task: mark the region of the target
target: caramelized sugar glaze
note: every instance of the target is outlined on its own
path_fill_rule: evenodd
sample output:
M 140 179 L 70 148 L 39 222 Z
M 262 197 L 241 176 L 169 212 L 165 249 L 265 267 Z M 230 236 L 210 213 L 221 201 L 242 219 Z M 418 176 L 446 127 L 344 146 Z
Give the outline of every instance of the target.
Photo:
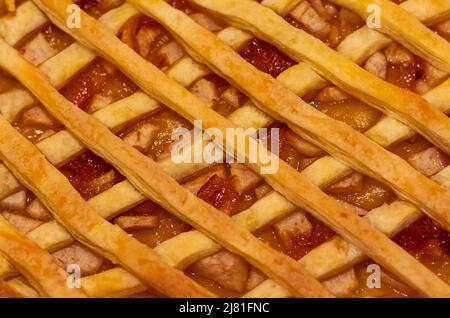
M 229 215 L 234 215 L 248 208 L 272 190 L 261 178 L 239 165 L 216 164 L 183 179 L 181 183 L 198 196 Z M 139 89 L 115 67 L 101 58 L 97 58 L 61 88 L 61 94 L 86 112 L 92 113 L 135 92 Z M 396 43 L 392 43 L 384 49 L 374 54 L 363 63 L 363 67 L 397 86 L 422 94 L 447 79 L 444 74 Z M 241 296 L 264 280 L 265 276 L 241 258 L 228 252 L 220 252 L 190 265 L 186 273 L 221 296 Z M 364 21 L 354 13 L 324 0 L 305 1 L 285 17 L 290 24 L 307 31 L 334 49 L 351 33 L 364 25 Z M 332 230 L 303 211 L 299 211 L 258 231 L 256 235 L 272 247 L 298 260 L 316 247 L 335 236 Z M 192 125 L 180 116 L 165 107 L 161 108 L 123 127 L 117 134 L 146 155 L 157 161 L 169 158 L 172 144 L 171 133 L 178 128 L 192 129 Z M 140 15 L 128 21 L 119 35 L 122 40 L 142 56 L 164 71 L 187 55 L 170 34 L 151 18 Z M 448 265 L 450 253 L 450 238 L 448 233 L 440 229 L 426 216 L 396 235 L 395 241 L 449 283 Z M 365 132 L 376 124 L 382 117 L 381 113 L 330 84 L 323 89 L 306 93 L 303 99 L 321 111 L 361 132 Z M 127 227 L 130 234 L 152 247 L 181 233 L 191 230 L 190 226 L 172 215 L 153 202 L 147 201 L 123 213 L 111 221 L 121 226 L 125 217 L 146 217 L 144 225 Z M 123 179 L 119 172 L 102 159 L 88 151 L 59 168 L 86 200 L 114 186 Z M 367 176 L 354 172 L 324 189 L 326 193 L 346 203 L 362 215 L 397 198 L 391 189 Z M 374 290 L 366 287 L 368 261 L 328 281 L 326 286 L 340 286 L 341 290 L 336 292 L 337 296 L 368 297 L 392 297 L 415 296 L 414 292 L 383 270 L 383 288 Z M 220 114 L 227 116 L 247 102 L 248 98 L 217 75 L 208 75 L 187 88 Z M 388 149 L 409 162 L 424 174 L 432 175 L 448 165 L 449 158 L 421 137 L 417 136 L 393 145 Z M 268 128 L 278 128 L 280 132 L 279 144 L 280 158 L 300 172 L 327 153 L 297 136 L 283 123 L 274 123 Z M 240 56 L 262 71 L 276 77 L 296 63 L 273 46 L 258 39 L 252 39 L 239 49 Z M 39 105 L 34 105 L 20 113 L 14 122 L 16 128 L 35 143 L 64 128 Z M 33 61 L 33 47 L 29 45 L 40 35 L 49 44 L 48 55 L 54 55 L 73 43 L 71 39 L 52 24 L 47 24 L 16 45 L 21 53 Z M 171 5 L 187 14 L 214 33 L 226 27 L 224 21 L 211 16 L 184 0 L 168 0 Z M 121 4 L 122 0 L 83 0 L 78 2 L 81 8 L 96 18 Z M 440 34 L 449 39 L 450 29 L 444 22 L 433 28 Z M 105 262 L 96 269 L 100 271 L 113 267 L 109 262 Z M 3 91 L 15 85 L 13 81 L 4 87 L 0 87 Z M 28 194 L 27 204 L 33 201 L 33 196 Z M 150 292 L 143 295 L 158 296 Z

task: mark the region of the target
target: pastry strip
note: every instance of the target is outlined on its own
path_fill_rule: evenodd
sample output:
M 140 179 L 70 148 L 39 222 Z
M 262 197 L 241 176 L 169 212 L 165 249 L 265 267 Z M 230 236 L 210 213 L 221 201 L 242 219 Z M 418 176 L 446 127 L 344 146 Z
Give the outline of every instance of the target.
M 24 279 L 18 278 L 14 278 L 9 280 L 5 281 L 5 283 L 17 296 L 25 298 L 40 298 L 40 296 L 37 291 L 33 288 L 27 283 L 22 280 Z
M 0 19 L 0 35 L 4 38 L 6 42 L 12 46 L 14 46 L 27 34 L 38 28 L 46 23 L 47 19 L 42 12 L 36 12 L 36 6 L 30 1 L 28 1 L 18 7 L 14 14 L 9 14 L 5 16 Z
M 40 294 L 45 297 L 72 298 L 79 298 L 86 297 L 84 293 L 81 289 L 73 288 L 69 288 L 67 284 L 68 275 L 63 269 L 58 266 L 50 254 L 28 239 L 14 228 L 0 215 L 0 252 L 7 257 L 12 264 L 20 271 Z M 3 148 L 3 131 L 0 138 L 2 144 L 0 148 Z
M 407 0 L 409 1 L 402 2 L 399 6 L 417 18 L 426 25 L 433 25 L 444 21 L 450 18 L 450 12 L 447 11 L 450 5 L 447 0 Z M 434 16 L 434 18 L 430 18 L 430 16 Z
M 270 8 L 276 12 L 281 15 L 285 15 L 286 14 L 293 9 L 304 0 L 263 0 L 261 3 L 266 6 Z
M 408 254 L 368 224 L 314 187 L 284 162 L 280 162 L 280 168 L 277 174 L 265 176 L 266 180 L 277 190 L 281 192 L 296 204 L 303 207 L 351 241 L 359 246 L 374 259 L 378 259 L 390 269 L 424 293 L 444 293 L 448 286 L 430 277 L 431 273 Z M 101 25 L 87 15 L 83 15 L 83 25 L 80 29 L 68 31 L 79 40 L 95 48 L 111 60 L 146 91 L 168 105 L 175 108 L 187 118 L 192 120 L 199 116 L 203 119 L 204 127 L 213 127 L 225 131 L 225 127 L 233 127 L 232 124 L 187 94 L 179 87 L 161 75 L 160 71 L 140 57 L 120 41 L 104 31 Z M 62 27 L 61 23 L 65 18 L 64 6 L 68 3 L 49 1 L 36 1 L 40 7 L 44 9 L 55 23 Z M 406 277 L 404 268 L 401 274 L 396 267 L 401 262 L 408 263 L 407 269 L 415 267 L 415 273 Z M 178 13 L 164 2 L 158 4 L 165 5 L 164 9 Z M 257 164 L 249 164 L 256 172 L 261 167 Z M 123 62 L 129 60 L 132 55 L 133 64 Z M 433 285 L 437 288 L 433 291 L 427 289 Z M 136 186 L 135 182 L 128 176 L 131 182 Z M 117 146 L 114 154 L 118 156 Z M 20 79 L 24 84 L 27 79 Z M 90 140 L 82 140 L 88 144 Z M 63 121 L 67 126 L 70 122 Z M 182 105 L 189 105 L 188 109 Z M 115 158 L 108 158 L 111 162 Z M 57 104 L 61 107 L 62 101 Z M 125 176 L 127 171 L 122 171 Z M 177 16 L 176 19 L 184 19 Z M 140 74 L 146 73 L 145 77 Z M 146 189 L 142 188 L 144 194 Z M 95 37 L 95 41 L 90 40 Z M 67 114 L 68 110 L 63 113 Z M 157 81 L 158 85 L 154 85 Z

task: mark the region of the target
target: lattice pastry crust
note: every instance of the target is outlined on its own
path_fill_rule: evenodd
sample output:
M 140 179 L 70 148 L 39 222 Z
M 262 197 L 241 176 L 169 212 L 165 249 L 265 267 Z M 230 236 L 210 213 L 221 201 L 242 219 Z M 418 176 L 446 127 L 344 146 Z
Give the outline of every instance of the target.
M 338 238 L 323 245 L 303 258 L 300 262 L 316 277 L 322 278 L 361 259 L 365 254 Z M 154 250 L 172 265 L 181 268 L 202 256 L 217 250 L 221 247 L 197 231 L 185 233 L 165 242 Z M 160 107 L 158 103 L 140 91 L 126 99 L 109 106 L 93 115 L 107 127 L 114 131 L 132 119 Z M 249 230 L 253 231 L 281 216 L 288 214 L 296 208 L 278 193 L 274 192 L 248 210 L 236 216 L 235 219 Z M 420 216 L 418 209 L 406 202 L 399 201 L 372 211 L 365 217 L 382 231 L 391 236 Z M 143 201 L 144 197 L 126 181 L 90 200 L 90 205 L 104 217 L 108 218 L 131 206 Z M 145 288 L 135 279 L 122 269 L 118 268 L 83 279 L 87 289 L 92 288 L 93 294 L 104 295 L 110 293 L 122 295 L 125 290 L 139 291 Z M 62 72 L 48 79 L 54 87 L 60 87 L 79 69 L 95 58 L 95 54 L 77 44 L 73 45 L 39 67 L 44 74 L 54 74 L 67 59 L 77 56 L 81 57 L 79 63 L 66 73 Z M 58 165 L 68 161 L 85 147 L 70 133 L 62 131 L 37 145 L 53 164 Z M 280 75 L 279 81 L 300 96 L 311 89 L 326 86 L 326 81 L 315 73 L 307 64 L 301 63 Z M 322 188 L 351 172 L 350 168 L 330 157 L 324 157 L 302 172 L 303 176 Z M 250 103 L 231 114 L 228 122 L 199 107 L 202 116 L 219 124 L 261 127 L 271 124 L 272 120 Z M 404 139 L 414 134 L 412 130 L 394 119 L 386 117 L 383 125 L 365 134 L 385 146 L 396 140 Z M 186 87 L 211 71 L 206 68 L 186 56 L 166 73 Z M 72 240 L 70 235 L 55 222 L 49 222 L 29 234 L 46 248 L 51 248 Z M 129 5 L 125 5 L 111 12 L 101 19 L 111 29 L 118 33 L 121 25 L 138 12 Z M 219 33 L 219 38 L 236 50 L 244 43 L 252 38 L 251 34 L 232 28 L 227 28 Z M 275 295 L 288 296 L 292 292 L 269 280 L 253 291 L 250 295 Z M 35 100 L 25 90 L 15 90 L 15 96 L 23 96 L 22 101 L 1 112 L 11 121 L 21 108 Z M 162 169 L 176 178 L 189 174 L 197 170 L 198 166 L 179 168 L 168 160 L 158 164 Z M 108 50 L 109 43 L 92 43 L 87 37 L 88 33 L 80 33 L 76 37 L 84 43 L 99 50 L 102 54 L 111 59 L 118 57 Z M 243 89 L 245 85 L 223 71 L 222 65 L 209 56 L 199 59 Z M 127 69 L 128 75 L 138 83 L 146 91 L 171 106 L 159 92 L 150 89 L 149 84 L 131 69 Z M 446 96 L 445 92 L 447 83 L 429 92 L 427 99 L 435 105 L 444 105 Z M 5 196 L 19 189 L 20 185 L 5 169 L 7 184 L 0 184 Z M 159 19 L 167 19 L 170 10 L 158 11 L 159 3 L 151 10 L 139 1 L 131 1 L 153 16 L 160 13 Z M 275 8 L 281 13 L 285 13 L 301 1 L 274 1 Z M 35 1 L 44 9 L 48 6 L 51 18 L 57 16 L 58 5 L 53 1 Z M 108 197 L 118 193 L 124 198 L 124 204 L 119 208 L 106 205 Z M 420 19 L 430 21 L 434 17 L 441 19 L 446 8 L 434 8 L 429 17 L 424 14 Z M 97 287 L 102 278 L 109 277 L 120 283 L 104 289 Z M 184 255 L 179 252 L 191 238 L 200 244 L 198 248 L 184 249 Z M 130 115 L 128 106 L 139 100 L 145 106 Z M 383 127 L 399 127 L 398 132 L 388 137 L 383 137 Z M 189 37 L 179 31 L 177 26 L 172 26 L 176 34 L 182 36 L 184 44 L 189 45 Z M 268 100 L 260 100 L 250 92 L 247 93 L 259 101 L 258 106 L 267 111 Z M 430 182 L 425 178 L 421 178 L 423 184 L 445 193 L 443 189 Z M 445 168 L 435 179 L 440 183 L 447 184 Z M 187 51 L 198 59 L 203 52 L 196 47 Z M 55 233 L 55 240 L 45 241 L 40 233 Z M 0 269 L 5 268 L 4 273 L 11 273 L 11 266 L 0 260 Z M 295 80 L 299 73 L 307 79 L 299 85 Z M 439 283 L 435 281 L 436 290 L 421 290 L 430 295 L 438 290 Z M 385 38 L 377 43 L 380 47 L 387 45 L 390 40 Z M 64 145 L 62 154 L 55 153 L 56 145 Z M 113 26 L 107 24 L 109 14 L 114 22 L 121 21 Z M 272 184 L 283 194 L 289 193 L 283 187 Z M 269 113 L 276 118 L 280 116 L 278 108 Z M 415 9 L 414 2 L 409 1 L 403 6 Z M 296 197 L 290 199 L 299 204 L 305 203 Z M 421 281 L 410 282 L 420 289 Z M 262 211 L 268 211 L 268 206 L 273 213 L 265 216 Z M 328 255 L 329 262 L 323 262 L 323 255 Z M 400 212 L 393 217 L 391 211 L 395 210 Z M 185 111 L 178 105 L 173 105 L 178 110 Z M 445 224 L 446 216 L 438 220 Z M 447 194 L 441 196 L 439 200 L 444 200 Z M 44 227 L 48 227 L 44 232 L 38 232 Z M 282 87 L 272 85 L 283 92 Z M 52 104 L 52 100 L 46 100 L 46 104 Z M 434 215 L 436 204 L 430 213 Z M 357 166 L 352 162 L 354 168 L 365 169 Z M 274 178 L 273 183 L 283 180 Z M 358 39 L 352 35 L 347 39 Z M 424 203 L 412 201 L 420 206 Z M 199 27 L 195 26 L 196 30 L 203 32 Z M 122 65 L 120 60 L 116 60 L 118 65 Z M 25 78 L 21 82 L 27 86 Z M 422 278 L 428 276 L 424 271 Z M 296 132 L 303 134 L 298 128 Z M 79 139 L 83 140 L 79 135 L 75 134 Z

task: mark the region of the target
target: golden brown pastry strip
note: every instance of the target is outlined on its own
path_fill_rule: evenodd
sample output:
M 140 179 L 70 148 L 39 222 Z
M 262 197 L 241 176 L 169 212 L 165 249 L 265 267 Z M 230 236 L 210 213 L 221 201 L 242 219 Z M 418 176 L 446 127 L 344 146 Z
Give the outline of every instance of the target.
M 39 12 L 34 15 L 31 14 L 35 12 L 36 6 L 32 2 L 28 1 L 19 6 L 14 14 L 9 14 L 4 16 L 0 18 L 0 34 L 5 40 L 9 44 L 13 46 L 17 45 L 21 38 L 26 34 L 45 24 L 46 20 L 45 15 Z
M 61 96 L 36 69 L 22 58 L 18 52 L 8 46 L 4 41 L 0 41 L 0 60 L 9 62 L 0 64 L 26 86 L 47 108 L 61 122 L 81 141 L 90 149 L 114 165 L 137 188 L 148 197 L 200 230 L 230 250 L 245 257 L 248 261 L 281 284 L 292 290 L 298 296 L 321 297 L 331 297 L 330 293 L 316 280 L 305 272 L 294 260 L 272 249 L 263 243 L 229 217 L 183 188 L 174 180 L 161 171 L 156 163 L 125 143 L 111 132 L 97 120 L 84 112 Z M 80 233 L 84 227 L 91 228 L 69 214 L 64 206 L 61 216 L 54 214 L 56 219 L 63 222 L 70 232 L 86 244 L 101 252 L 102 240 L 91 231 Z M 132 268 L 127 262 L 136 261 L 140 251 L 130 252 L 131 248 L 121 248 L 114 246 L 116 254 L 120 252 L 121 264 L 144 281 L 143 273 L 148 273 L 153 280 L 155 272 L 133 263 L 139 268 Z M 176 291 L 196 294 L 186 286 L 174 286 L 171 281 L 164 278 L 168 286 L 155 286 L 165 291 L 170 287 L 172 293 Z M 189 96 L 193 105 L 200 103 L 196 98 L 180 87 L 175 95 Z M 160 83 L 167 86 L 167 90 L 172 91 L 171 87 L 176 84 L 161 73 Z M 105 222 L 101 217 L 91 215 L 102 227 L 106 227 Z M 38 196 L 48 206 L 52 198 Z M 83 201 L 80 205 L 91 212 L 91 208 Z M 59 190 L 65 193 L 65 202 L 58 202 L 66 205 L 68 190 Z M 74 202 L 71 209 L 77 208 L 77 214 L 82 215 Z M 126 258 L 126 253 L 134 254 L 135 258 Z M 55 171 L 50 179 L 57 178 L 58 174 Z M 71 226 L 67 221 L 79 221 Z M 165 274 L 158 273 L 158 278 L 163 278 Z M 87 21 L 88 17 L 83 15 L 82 21 Z M 162 273 L 168 269 L 160 266 Z M 139 244 L 133 240 L 128 244 Z M 117 230 L 117 235 L 124 232 Z M 153 284 L 163 283 L 159 280 Z M 102 29 L 106 34 L 110 32 Z M 148 251 L 148 258 L 152 259 Z M 30 166 L 28 170 L 34 170 Z M 126 239 L 122 236 L 121 241 Z M 118 39 L 114 37 L 122 45 Z
M 38 292 L 26 282 L 23 279 L 19 278 L 14 278 L 9 280 L 5 281 L 5 285 L 9 288 L 8 289 L 12 290 L 14 293 L 13 297 L 32 298 L 39 298 L 40 296 Z
M 434 25 L 438 23 L 442 22 L 450 18 L 450 13 L 447 9 L 450 7 L 450 3 L 446 0 L 408 0 L 401 3 L 399 6 L 417 18 L 426 25 Z
M 229 47 L 224 44 L 212 34 L 195 23 L 182 13 L 172 8 L 163 1 L 156 1 L 148 2 L 136 0 L 129 0 L 135 3 L 146 13 L 152 16 L 175 34 L 194 57 L 205 64 L 241 89 L 256 102 L 256 106 L 275 118 L 287 123 L 295 132 L 320 146 L 334 156 L 346 162 L 355 169 L 371 176 L 390 186 L 402 197 L 417 205 L 445 228 L 450 230 L 450 212 L 447 207 L 450 203 L 450 191 L 440 186 L 421 174 L 402 159 L 381 147 L 345 124 L 330 118 L 302 100 L 271 77 L 259 71 L 248 63 Z M 244 0 L 235 4 L 242 9 L 239 4 L 250 1 Z M 421 97 L 414 95 L 417 99 Z
M 19 133 L 4 119 L 0 117 L 0 158 L 22 183 L 32 190 L 36 195 L 47 207 L 58 221 L 62 224 L 78 239 L 86 245 L 115 263 L 119 263 L 138 277 L 146 284 L 167 295 L 177 297 L 209 297 L 213 294 L 201 287 L 187 277 L 183 273 L 172 268 L 166 264 L 148 247 L 133 238 L 129 237 L 127 233 L 98 216 L 71 185 L 64 175 L 51 165 L 36 148 Z
M 87 297 L 81 289 L 68 287 L 67 282 L 68 274 L 60 267 L 56 263 L 50 254 L 28 239 L 14 228 L 0 215 L 0 252 L 8 258 L 11 263 L 22 273 L 42 297 L 75 298 Z M 3 128 L 0 128 L 0 156 L 3 160 L 1 153 L 7 147 L 4 141 L 9 135 L 4 132 Z M 5 122 L 0 118 L 0 126 Z
M 285 15 L 286 14 L 296 6 L 304 0 L 264 0 L 260 2 L 275 11 L 281 15 Z
M 305 208 L 330 226 L 373 258 L 383 264 L 417 289 L 428 295 L 448 295 L 449 287 L 433 275 L 430 271 L 374 228 L 322 192 L 285 163 L 281 161 L 279 172 L 273 175 L 265 175 L 266 180 L 278 191 L 282 193 L 294 203 Z M 205 128 L 213 127 L 224 132 L 226 127 L 235 127 L 234 125 L 201 103 L 181 87 L 170 80 L 159 70 L 139 56 L 102 27 L 98 22 L 86 15 L 82 15 L 82 28 L 67 31 L 84 43 L 97 50 L 103 56 L 109 59 L 153 97 L 158 99 L 191 121 L 197 118 L 202 118 Z M 106 153 L 98 147 L 99 142 L 91 146 L 92 140 L 84 140 L 82 134 L 89 130 L 84 124 L 82 132 L 72 132 L 90 148 L 96 150 L 119 169 L 134 185 L 144 193 L 153 197 L 160 189 L 176 189 L 156 171 L 149 172 L 148 178 L 142 180 L 148 171 L 137 162 L 126 160 L 129 166 L 121 167 L 121 162 L 115 162 L 123 156 L 123 160 L 132 155 L 133 151 L 120 153 L 118 145 L 114 152 Z M 58 1 L 35 1 L 57 25 L 64 28 L 63 22 L 66 16 L 64 9 L 68 1 Z M 67 121 L 69 109 L 65 109 L 63 118 L 62 109 L 66 105 L 57 96 L 43 101 L 35 88 L 34 94 L 48 105 L 50 111 L 70 129 L 75 129 L 71 123 L 78 120 Z M 184 214 L 180 214 L 176 207 L 180 194 L 173 192 L 156 194 L 166 197 L 172 205 L 162 202 L 158 202 L 177 215 L 186 220 L 186 212 L 195 205 L 200 205 L 196 202 L 184 206 Z M 165 9 L 176 14 L 180 13 L 163 2 L 157 2 Z M 250 164 L 256 172 L 261 168 L 260 164 Z M 225 247 L 230 246 L 230 240 L 235 238 L 227 237 L 228 241 L 222 243 Z M 211 236 L 200 224 L 193 225 Z M 156 190 L 149 180 L 157 182 L 159 186 Z M 186 20 L 185 15 L 170 18 Z M 211 215 L 202 222 L 213 222 Z M 27 79 L 19 79 L 26 86 Z M 140 176 L 134 175 L 137 171 L 141 171 Z M 248 157 L 248 152 L 240 155 Z M 183 197 L 186 203 L 189 198 Z M 404 272 L 411 270 L 410 275 Z M 56 114 L 55 106 L 59 108 Z M 127 63 L 131 59 L 134 63 Z M 195 213 L 200 214 L 198 208 Z M 264 85 L 258 88 L 265 89 Z M 247 260 L 251 261 L 247 254 Z
M 332 0 L 332 2 L 356 12 L 364 18 L 367 19 L 373 11 L 369 10 L 370 6 L 379 6 L 381 22 L 380 28 L 376 30 L 387 34 L 419 56 L 425 59 L 437 68 L 450 73 L 450 43 L 426 27 L 416 18 L 391 1 L 385 0 Z

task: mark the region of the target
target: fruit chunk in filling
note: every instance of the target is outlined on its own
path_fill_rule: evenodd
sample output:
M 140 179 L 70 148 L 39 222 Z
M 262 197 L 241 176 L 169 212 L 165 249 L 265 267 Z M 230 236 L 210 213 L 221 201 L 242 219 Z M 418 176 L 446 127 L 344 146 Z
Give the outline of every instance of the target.
M 340 100 L 328 101 L 324 99 L 320 99 L 320 95 L 314 102 L 310 103 L 320 111 L 335 119 L 344 122 L 357 131 L 363 132 L 369 129 L 377 123 L 381 117 L 381 112 L 358 100 L 353 98 Z
M 308 215 L 301 211 L 298 211 L 273 225 L 265 228 L 257 232 L 256 235 L 262 240 L 268 243 L 273 248 L 279 250 L 288 255 L 296 259 L 299 259 L 305 255 L 311 250 L 335 236 L 335 233 L 321 222 Z
M 249 278 L 250 272 L 250 266 L 246 260 L 239 256 L 233 254 L 227 251 L 222 251 L 207 257 L 193 264 L 188 270 L 194 274 L 215 282 L 224 288 L 232 292 L 243 293 L 245 290 L 246 284 Z
M 150 18 L 145 16 L 137 16 L 129 21 L 124 27 L 120 37 L 120 39 L 142 56 L 150 61 L 158 67 L 163 68 L 170 66 L 180 59 L 184 54 L 183 49 L 174 41 L 172 36 L 166 31 L 156 22 Z
M 158 23 L 146 16 L 137 16 L 129 21 L 125 26 L 120 36 L 121 40 L 142 56 L 164 71 L 171 67 L 185 55 L 184 51 L 181 47 L 166 30 L 161 27 Z M 227 116 L 237 108 L 245 103 L 248 99 L 241 93 L 232 87 L 225 81 L 214 74 L 210 74 L 205 77 L 198 80 L 187 88 L 207 105 L 211 107 L 222 115 Z M 190 16 L 206 26 L 212 31 L 217 31 L 217 26 L 215 20 L 202 13 L 195 13 Z
M 187 14 L 189 14 L 195 11 L 189 0 L 167 0 L 168 3 L 175 8 L 182 11 Z
M 105 13 L 117 7 L 122 4 L 125 0 L 80 0 L 82 1 L 77 1 L 78 6 L 84 11 L 90 15 L 96 18 L 98 18 Z
M 113 223 L 121 225 L 120 220 L 124 218 L 133 218 L 137 220 L 141 217 L 145 217 L 145 219 L 142 218 L 138 227 L 134 223 L 134 228 L 124 228 L 130 233 L 139 240 L 151 247 L 155 247 L 165 241 L 179 234 L 187 231 L 191 229 L 189 225 L 169 213 L 163 208 L 157 204 L 151 201 L 147 201 L 124 213 L 112 220 Z M 145 221 L 144 227 L 142 226 Z
M 69 45 L 75 41 L 67 34 L 51 23 L 48 23 L 37 30 L 27 35 L 21 40 L 17 46 L 20 53 L 24 55 L 26 59 L 30 60 L 33 64 L 38 65 L 69 46 Z M 40 61 L 37 63 L 33 63 L 38 60 Z
M 282 72 L 296 64 L 295 62 L 270 44 L 261 40 L 255 38 L 242 47 L 240 51 L 240 55 L 250 63 L 256 67 L 260 70 L 273 76 L 274 77 L 278 77 Z
M 440 228 L 428 217 L 426 215 L 398 234 L 393 240 L 410 253 L 442 278 L 445 282 L 450 283 L 450 233 Z
M 123 75 L 116 67 L 101 59 L 98 59 L 93 62 L 77 75 L 61 90 L 61 93 L 70 101 L 82 109 L 89 113 L 95 112 L 113 102 L 124 98 L 132 94 L 137 90 L 137 86 Z
M 449 165 L 450 161 L 449 156 L 435 147 L 428 141 L 421 136 L 417 135 L 409 139 L 395 144 L 388 149 L 408 161 L 411 165 L 426 176 L 433 176 Z
M 344 181 L 344 186 L 340 188 L 337 195 L 336 190 L 332 191 L 333 187 L 336 187 L 340 182 L 325 189 L 325 192 L 334 193 L 336 194 L 331 194 L 336 198 L 366 211 L 369 211 L 393 200 L 395 196 L 391 189 L 387 187 L 375 180 L 366 176 L 364 176 L 362 181 L 357 180 L 356 182 L 351 181 L 347 183 L 348 179 Z M 354 178 L 352 175 L 348 178 Z
M 80 266 L 81 274 L 85 276 L 96 274 L 105 259 L 103 257 L 94 253 L 87 248 L 82 245 L 78 243 L 74 243 L 57 251 L 53 253 L 53 257 L 58 265 L 65 269 L 71 264 L 76 264 Z
M 126 143 L 134 147 L 155 160 L 161 160 L 170 157 L 172 145 L 178 141 L 172 140 L 172 133 L 179 128 L 192 129 L 192 125 L 186 120 L 171 110 L 166 108 L 163 108 L 136 122 L 131 123 L 118 134 Z
M 3 280 L 0 280 L 0 298 L 15 298 L 20 296 L 18 295 L 11 290 Z
M 28 108 L 21 112 L 15 119 L 12 124 L 16 129 L 20 132 L 29 140 L 34 143 L 49 137 L 53 134 L 61 129 L 62 127 L 57 120 L 52 117 L 45 109 L 42 105 L 35 105 Z
M 109 164 L 101 158 L 90 152 L 86 152 L 79 157 L 60 168 L 61 172 L 67 177 L 72 184 L 80 193 L 85 199 L 89 199 L 98 194 L 108 189 L 117 183 L 123 180 L 123 178 L 117 170 L 116 170 Z
M 218 209 L 228 214 L 232 215 L 240 212 L 251 206 L 252 204 L 256 202 L 256 196 L 253 189 L 241 194 L 238 191 L 235 187 L 236 180 L 233 176 L 225 177 L 214 175 L 208 181 L 200 190 L 197 195 L 200 198 L 209 203 Z
M 335 47 L 350 34 L 364 25 L 364 21 L 356 14 L 345 8 L 340 7 L 326 0 L 312 0 L 310 1 L 303 1 L 288 14 L 285 19 L 290 23 L 298 28 L 302 29 L 325 42 L 328 46 Z
M 446 73 L 437 69 L 426 61 L 415 55 L 405 48 L 394 42 L 382 50 L 375 53 L 369 57 L 363 65 L 364 68 L 375 75 L 399 87 L 411 90 L 419 94 L 424 94 L 444 81 L 448 77 Z
M 450 40 L 450 20 L 446 20 L 434 26 L 432 26 L 432 30 L 433 30 L 443 37 L 448 41 Z
M 210 74 L 196 82 L 188 88 L 190 92 L 194 94 L 208 106 L 223 116 L 227 116 L 245 103 L 248 99 L 245 95 L 230 85 L 222 78 L 214 74 Z
M 276 123 L 271 126 L 268 134 L 268 138 L 271 138 L 272 129 L 279 129 L 279 141 L 278 139 L 279 147 L 279 158 L 288 163 L 292 167 L 298 171 L 301 171 L 325 154 L 322 150 L 316 147 L 298 136 L 289 129 L 285 124 Z M 268 143 L 269 148 L 272 148 L 272 144 Z

